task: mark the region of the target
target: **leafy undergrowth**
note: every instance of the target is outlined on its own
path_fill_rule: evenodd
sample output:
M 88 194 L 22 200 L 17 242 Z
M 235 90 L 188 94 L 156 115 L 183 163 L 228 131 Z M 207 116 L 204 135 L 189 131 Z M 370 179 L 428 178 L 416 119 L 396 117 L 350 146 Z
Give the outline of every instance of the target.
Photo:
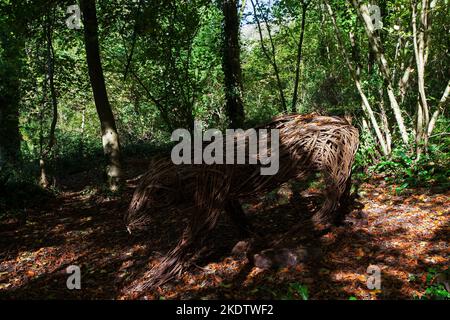
M 135 176 L 144 171 L 147 164 L 142 160 L 128 160 L 128 166 L 134 169 L 128 174 L 127 186 L 122 195 L 114 197 L 86 185 L 85 181 L 92 181 L 92 173 L 67 178 L 62 192 L 43 206 L 27 210 L 25 218 L 7 217 L 0 222 L 0 298 L 61 299 L 350 299 L 403 299 L 444 297 L 448 283 L 449 225 L 450 191 L 434 194 L 424 189 L 405 190 L 399 195 L 395 185 L 388 185 L 382 177 L 376 177 L 358 187 L 359 197 L 354 204 L 345 224 L 320 235 L 314 234 L 306 227 L 308 218 L 315 207 L 314 197 L 305 197 L 287 202 L 293 193 L 281 190 L 274 196 L 256 200 L 244 206 L 253 224 L 267 241 L 268 247 L 285 248 L 304 252 L 304 257 L 293 267 L 274 270 L 265 270 L 252 266 L 246 258 L 233 256 L 230 251 L 241 238 L 225 216 L 221 219 L 215 232 L 208 240 L 197 266 L 179 279 L 153 291 L 135 292 L 133 287 L 145 281 L 147 271 L 175 244 L 186 220 L 182 217 L 162 214 L 156 217 L 146 234 L 131 235 L 126 232 L 122 218 L 136 183 Z M 81 269 L 81 290 L 68 290 L 66 284 L 67 278 L 66 267 L 77 264 Z M 381 271 L 381 289 L 367 289 L 368 265 L 378 266 Z

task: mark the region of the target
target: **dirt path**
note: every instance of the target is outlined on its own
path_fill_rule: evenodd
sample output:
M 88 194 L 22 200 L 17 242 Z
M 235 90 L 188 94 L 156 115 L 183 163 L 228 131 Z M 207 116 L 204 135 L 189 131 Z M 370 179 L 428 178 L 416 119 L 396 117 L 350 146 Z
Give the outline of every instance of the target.
M 341 226 L 320 237 L 315 237 L 307 232 L 291 232 L 301 226 L 309 203 L 297 204 L 277 199 L 270 201 L 256 201 L 246 206 L 246 210 L 255 226 L 270 240 L 279 240 L 280 247 L 305 252 L 305 257 L 294 267 L 275 270 L 265 270 L 250 266 L 245 258 L 233 257 L 229 252 L 240 239 L 233 227 L 224 217 L 205 252 L 206 258 L 198 263 L 201 267 L 186 273 L 181 279 L 153 292 L 133 293 L 130 286 L 144 280 L 146 271 L 174 244 L 183 224 L 183 217 L 165 216 L 156 217 L 147 234 L 129 235 L 123 225 L 122 216 L 134 186 L 133 180 L 129 182 L 126 190 L 120 198 L 100 196 L 86 188 L 82 191 L 66 190 L 43 208 L 27 212 L 26 219 L 10 218 L 0 222 L 0 298 L 121 299 L 142 298 L 146 299 L 201 298 L 257 299 L 268 298 L 301 298 L 298 285 L 307 286 L 309 299 L 347 299 L 352 296 L 361 299 L 410 299 L 423 294 L 426 287 L 425 280 L 429 268 L 446 269 L 449 264 L 449 222 L 450 194 L 426 194 L 420 189 L 408 195 L 396 196 L 394 187 L 387 185 L 381 179 L 361 185 L 359 204 L 350 215 L 351 225 Z M 68 290 L 66 268 L 70 265 L 78 265 L 81 269 L 82 290 Z M 366 286 L 368 265 L 377 265 L 381 270 L 381 290 L 369 290 Z

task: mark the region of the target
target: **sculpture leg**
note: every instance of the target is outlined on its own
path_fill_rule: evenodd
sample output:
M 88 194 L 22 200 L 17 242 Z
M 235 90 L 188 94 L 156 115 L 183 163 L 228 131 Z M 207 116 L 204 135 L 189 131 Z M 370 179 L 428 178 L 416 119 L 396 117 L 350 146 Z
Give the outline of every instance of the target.
M 334 178 L 329 172 L 324 172 L 325 179 L 326 185 L 326 189 L 324 193 L 324 202 L 321 208 L 313 215 L 312 220 L 315 225 L 318 229 L 325 229 L 329 228 L 334 221 L 335 212 L 338 206 L 339 200 L 341 193 L 338 186 L 335 182 Z
M 345 189 L 341 196 L 339 200 L 339 204 L 336 217 L 336 223 L 338 224 L 342 224 L 346 217 L 350 212 L 352 208 L 352 197 L 350 193 L 351 192 L 352 182 L 351 175 L 350 175 L 345 184 Z
M 246 216 L 239 201 L 234 199 L 228 199 L 225 203 L 225 210 L 228 215 L 232 221 L 238 228 L 242 235 L 246 237 L 250 236 L 253 233 L 251 225 Z

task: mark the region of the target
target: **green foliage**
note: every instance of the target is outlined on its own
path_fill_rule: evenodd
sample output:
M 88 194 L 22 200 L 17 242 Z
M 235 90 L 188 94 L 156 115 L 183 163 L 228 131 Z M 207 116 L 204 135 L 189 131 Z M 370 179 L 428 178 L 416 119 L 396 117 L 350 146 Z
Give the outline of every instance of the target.
M 444 285 L 440 284 L 436 285 L 432 285 L 426 289 L 424 297 L 422 297 L 422 299 L 431 300 L 429 299 L 436 300 L 449 300 L 450 298 L 450 293 L 445 289 Z
M 445 190 L 450 187 L 450 167 L 448 161 L 450 154 L 442 149 L 442 145 L 430 145 L 428 154 L 423 155 L 417 160 L 402 148 L 397 148 L 393 150 L 392 155 L 389 159 L 384 159 L 371 168 L 375 172 L 385 174 L 388 181 L 399 185 L 396 191 L 399 192 L 407 188 L 419 187 L 435 185 L 440 189 Z
M 355 157 L 354 167 L 359 169 L 366 168 L 370 165 L 374 163 L 373 162 L 378 156 L 377 146 L 370 133 L 366 131 L 362 131 L 360 134 L 360 144 L 357 153 Z
M 272 299 L 281 300 L 309 300 L 309 294 L 307 286 L 297 282 L 293 282 L 288 284 L 287 288 L 282 288 L 276 289 L 263 285 L 251 291 L 254 293 L 259 291 L 268 293 Z
M 298 299 L 304 300 L 308 300 L 309 296 L 308 289 L 306 286 L 296 282 L 297 283 L 292 283 L 289 285 L 288 292 L 287 296 L 289 300 Z
M 194 120 L 201 120 L 209 127 L 225 128 L 229 125 L 224 109 L 222 62 L 222 13 L 217 2 L 203 1 L 138 1 L 118 0 L 113 2 L 101 0 L 98 5 L 100 48 L 107 89 L 125 154 L 150 154 L 157 149 L 168 145 L 171 131 L 180 127 L 189 128 Z M 89 81 L 82 30 L 67 29 L 61 18 L 66 16 L 66 5 L 37 0 L 33 4 L 0 0 L 0 122 L 0 166 L 5 162 L 4 154 L 20 140 L 11 134 L 15 130 L 21 138 L 20 151 L 26 167 L 33 169 L 27 172 L 34 177 L 38 176 L 37 163 L 47 143 L 52 115 L 51 103 L 44 87 L 47 72 L 46 40 L 43 26 L 46 16 L 51 17 L 55 64 L 55 82 L 58 104 L 56 143 L 47 159 L 49 175 L 70 174 L 92 169 L 92 163 L 103 164 L 98 118 Z M 385 174 L 388 180 L 398 185 L 398 192 L 408 188 L 431 185 L 448 188 L 450 144 L 448 112 L 443 112 L 430 139 L 429 152 L 416 161 L 413 149 L 401 148 L 395 121 L 384 89 L 385 85 L 375 61 L 371 57 L 366 34 L 352 4 L 331 0 L 344 48 L 354 65 L 359 65 L 362 87 L 379 120 L 381 103 L 385 107 L 392 138 L 393 152 L 390 157 L 381 157 L 380 148 L 369 128 L 361 130 L 361 142 L 355 161 L 354 172 L 363 178 L 374 172 Z M 335 32 L 328 15 L 318 2 L 310 1 L 307 11 L 300 72 L 298 106 L 300 113 L 313 112 L 332 115 L 352 114 L 356 126 L 363 128 L 361 101 L 343 55 L 336 44 Z M 241 61 L 243 73 L 243 99 L 245 110 L 245 127 L 252 127 L 267 121 L 281 112 L 281 103 L 273 68 L 262 50 L 258 32 L 254 27 L 253 34 L 241 33 Z M 273 2 L 259 1 L 261 8 L 257 11 L 266 15 L 271 28 L 276 60 L 287 105 L 291 106 L 303 7 L 300 1 L 281 0 Z M 379 31 L 386 57 L 392 70 L 396 70 L 396 84 L 401 76 L 401 66 L 414 65 L 414 52 L 405 43 L 411 36 L 411 8 L 407 0 L 383 2 L 383 29 Z M 446 72 L 449 61 L 447 36 L 449 12 L 440 0 L 432 11 L 431 43 L 426 73 L 426 87 L 431 110 L 435 110 L 448 76 Z M 416 73 L 412 73 L 408 89 L 401 106 L 408 128 L 413 128 L 417 102 Z M 242 30 L 255 20 L 246 12 L 242 21 Z M 354 34 L 359 54 L 355 53 L 347 35 Z M 0 172 L 0 184 L 5 184 L 7 171 Z M 270 42 L 266 34 L 262 42 L 269 48 Z M 403 46 L 396 52 L 399 38 Z
M 442 282 L 445 281 L 447 282 L 447 286 L 449 285 L 450 273 L 450 268 L 444 271 L 434 268 L 429 268 L 426 277 L 426 284 L 427 286 L 424 293 L 420 298 L 422 300 L 450 300 L 450 293 Z M 441 278 L 444 281 L 440 281 Z
M 39 160 L 45 156 L 48 179 L 88 177 L 94 186 L 86 184 L 81 194 L 88 196 L 119 197 L 95 179 L 106 165 L 100 138 L 101 130 L 89 80 L 83 32 L 67 28 L 64 22 L 68 1 L 36 0 L 32 1 L 0 0 L 0 217 L 6 214 L 22 215 L 29 208 L 46 204 L 59 191 L 51 187 L 45 191 L 38 184 Z M 156 154 L 167 154 L 171 148 L 170 135 L 175 128 L 192 128 L 194 120 L 202 120 L 208 127 L 227 128 L 229 123 L 224 111 L 224 82 L 222 69 L 223 19 L 219 1 L 195 0 L 190 1 L 172 0 L 133 1 L 129 0 L 97 0 L 100 52 L 108 96 L 116 121 L 124 157 L 146 158 Z M 447 105 L 443 107 L 428 145 L 428 152 L 417 158 L 414 143 L 406 147 L 401 143 L 397 122 L 386 92 L 387 82 L 381 73 L 361 21 L 350 1 L 329 0 L 337 21 L 336 31 L 321 1 L 309 1 L 299 76 L 298 112 L 315 112 L 326 115 L 353 115 L 353 124 L 360 128 L 360 144 L 353 169 L 357 179 L 362 180 L 377 173 L 396 186 L 396 192 L 400 193 L 412 188 L 423 187 L 446 191 L 450 188 L 450 123 Z M 245 127 L 254 127 L 283 112 L 273 62 L 263 53 L 262 44 L 272 49 L 288 111 L 292 104 L 299 38 L 301 30 L 302 1 L 294 0 L 260 1 L 259 14 L 266 16 L 272 39 L 265 34 L 261 40 L 255 27 L 252 34 L 241 32 L 241 61 L 243 76 L 243 101 L 245 109 Z M 382 10 L 383 28 L 376 33 L 391 71 L 391 82 L 409 133 L 413 142 L 417 121 L 418 75 L 412 38 L 411 2 L 407 0 L 376 1 Z M 425 71 L 426 93 L 431 115 L 436 111 L 445 85 L 449 79 L 449 0 L 433 1 L 435 7 L 429 10 L 431 25 L 425 38 L 429 40 L 428 57 Z M 51 35 L 54 52 L 54 79 L 58 108 L 55 146 L 45 155 L 53 113 L 48 86 L 48 58 L 45 28 L 47 20 L 51 22 Z M 372 126 L 363 125 L 363 119 L 370 123 L 361 105 L 361 98 L 346 59 L 357 72 L 363 91 L 386 138 L 392 138 L 392 154 L 383 157 Z M 309 299 L 308 286 L 294 282 L 281 287 L 275 282 L 271 288 L 262 286 L 253 290 L 260 290 L 277 299 Z M 438 279 L 443 273 L 448 280 L 448 270 L 429 269 L 422 299 L 449 299 L 447 288 Z M 413 68 L 403 94 L 398 84 L 408 66 Z M 266 203 L 285 203 L 289 199 L 280 197 L 274 191 L 267 194 Z M 252 14 L 244 14 L 241 31 L 256 24 Z M 411 274 L 409 281 L 418 284 L 419 278 Z M 336 34 L 342 37 L 342 48 L 337 45 Z M 310 185 L 318 188 L 323 181 L 319 180 Z M 417 20 L 418 30 L 423 29 Z M 230 284 L 220 284 L 228 289 Z M 358 300 L 352 295 L 348 300 Z

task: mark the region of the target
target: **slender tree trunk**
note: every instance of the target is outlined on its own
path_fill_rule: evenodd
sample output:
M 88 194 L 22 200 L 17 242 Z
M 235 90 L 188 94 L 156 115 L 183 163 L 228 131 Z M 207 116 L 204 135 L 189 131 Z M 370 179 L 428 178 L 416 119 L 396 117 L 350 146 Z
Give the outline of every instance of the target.
M 251 0 L 252 5 L 255 18 L 258 28 L 262 50 L 267 59 L 268 59 L 274 70 L 275 75 L 279 92 L 283 111 L 287 113 L 287 106 L 282 84 L 279 71 L 278 65 L 276 61 L 276 51 L 271 32 L 270 26 L 268 21 L 264 14 L 262 15 L 264 20 L 270 43 L 271 47 L 271 52 L 270 54 L 264 43 L 264 39 L 261 26 L 256 7 L 257 5 L 259 9 L 260 7 L 258 1 L 256 0 L 256 6 L 255 5 L 255 1 Z
M 379 87 L 379 96 L 380 102 L 379 100 L 379 105 L 381 116 L 382 126 L 385 137 L 386 145 L 388 154 L 390 154 L 392 150 L 391 151 L 392 145 L 392 139 L 391 132 L 389 127 L 389 123 L 384 105 L 384 92 L 383 87 Z
M 417 28 L 417 9 L 416 11 L 417 1 L 412 1 L 411 3 L 414 52 L 416 61 L 417 71 L 417 79 L 419 96 L 419 100 L 417 105 L 416 144 L 416 149 L 417 159 L 420 158 L 421 153 L 425 152 L 426 154 L 428 147 L 428 140 L 427 127 L 428 129 L 430 119 L 429 114 L 429 109 L 425 89 L 425 70 L 427 50 L 427 37 L 426 32 L 428 28 L 428 0 L 422 0 L 421 11 L 421 26 L 418 33 Z
M 384 135 L 384 141 L 379 140 L 380 145 L 382 145 L 384 155 L 389 155 L 391 152 L 392 141 L 391 134 L 387 117 L 384 106 L 384 97 L 383 90 L 382 86 L 379 90 L 379 96 L 380 98 L 379 105 L 381 116 L 381 127 L 378 126 L 378 123 L 372 110 L 370 107 L 368 108 L 364 105 L 364 101 L 362 106 L 363 110 L 367 110 L 366 115 L 370 120 L 373 125 L 372 126 L 376 132 L 377 136 L 382 132 Z M 360 79 L 361 71 L 362 67 L 360 59 L 360 51 L 358 46 L 357 33 L 349 31 L 349 36 L 352 49 L 352 60 L 356 63 L 355 78 L 358 83 L 357 87 L 361 87 L 360 83 Z M 373 136 L 374 140 L 379 139 Z
M 437 119 L 447 105 L 448 103 L 448 97 L 450 93 L 450 82 L 449 80 L 446 86 L 446 87 L 437 107 L 433 114 L 431 118 L 427 129 L 427 133 L 428 137 L 430 137 L 432 133 L 436 123 Z
M 40 168 L 40 185 L 45 188 L 48 187 L 48 179 L 46 173 L 46 161 L 56 141 L 55 135 L 58 113 L 58 106 L 55 86 L 54 83 L 54 72 L 55 58 L 52 37 L 53 28 L 52 27 L 52 20 L 49 14 L 47 15 L 44 29 L 46 40 L 46 77 L 44 88 L 44 95 L 45 99 L 43 107 L 45 108 L 46 100 L 47 83 L 50 90 L 50 94 L 52 109 L 52 118 L 47 146 L 43 151 L 41 148 L 41 158 L 39 162 Z
M 50 130 L 48 148 L 48 152 L 50 152 L 56 141 L 55 138 L 55 132 L 57 123 L 58 113 L 58 107 L 57 96 L 54 81 L 55 56 L 52 38 L 52 29 L 51 24 L 47 30 L 47 48 L 49 60 L 48 65 L 48 73 L 50 94 L 52 106 L 52 120 Z
M 362 66 L 361 67 L 360 51 L 358 45 L 357 34 L 354 32 L 350 31 L 349 34 L 350 42 L 352 49 L 351 54 L 352 52 L 352 59 L 356 66 L 356 68 L 355 72 L 358 79 L 360 78 Z
M 44 188 L 46 188 L 48 184 L 45 167 L 45 161 L 43 160 L 44 156 L 45 149 L 44 144 L 44 115 L 47 103 L 47 90 L 48 92 L 47 85 L 48 81 L 47 80 L 48 75 L 45 75 L 43 86 L 43 90 L 42 105 L 39 115 L 39 156 L 40 154 L 39 163 L 40 174 L 39 177 L 39 185 Z
M 108 161 L 108 165 L 106 169 L 106 173 L 109 186 L 112 191 L 116 191 L 120 185 L 121 171 L 121 155 L 119 138 L 113 113 L 108 99 L 103 72 L 100 56 L 98 36 L 98 25 L 96 13 L 96 7 L 95 0 L 81 0 L 81 9 L 83 16 L 85 43 L 87 61 L 90 80 L 94 97 L 97 113 L 100 121 L 101 127 L 103 149 Z
M 423 138 L 425 128 L 424 117 L 424 112 L 419 96 L 417 100 L 416 119 L 415 137 L 416 149 L 416 160 L 420 159 L 421 155 L 423 152 L 422 138 Z
M 420 27 L 417 29 L 417 20 L 418 14 L 417 9 L 418 1 L 411 1 L 413 41 L 415 61 L 416 59 L 418 92 L 416 127 L 416 149 L 417 159 L 419 159 L 421 154 L 428 151 L 428 140 L 431 135 L 438 117 L 443 110 L 447 103 L 447 99 L 450 91 L 450 81 L 448 81 L 445 88 L 442 96 L 432 115 L 426 96 L 425 85 L 425 70 L 429 52 L 430 44 L 430 39 L 429 34 L 431 29 L 430 14 L 430 4 L 428 0 L 422 0 L 420 7 Z
M 141 87 L 143 88 L 148 97 L 155 105 L 160 113 L 160 115 L 162 119 L 167 126 L 169 130 L 169 131 L 173 131 L 174 129 L 173 125 L 168 116 L 167 110 L 164 107 L 161 103 L 161 101 L 155 98 L 148 88 L 134 70 L 131 67 L 131 72 L 133 76 Z M 192 127 L 193 129 L 193 124 Z
M 383 155 L 389 155 L 388 149 L 383 135 L 378 124 L 374 113 L 371 107 L 368 99 L 364 92 L 359 78 L 357 73 L 353 67 L 350 61 L 346 51 L 341 37 L 339 31 L 333 11 L 327 0 L 325 0 L 326 7 L 331 20 L 334 27 L 336 39 L 340 50 L 346 62 L 348 68 L 350 72 L 351 76 L 354 81 L 362 100 L 362 104 L 363 110 L 366 115 L 369 119 L 372 125 L 375 132 L 383 153 Z
M 305 0 L 303 0 L 302 5 L 302 17 L 300 35 L 297 51 L 297 56 L 295 76 L 294 89 L 292 101 L 292 112 L 297 112 L 297 103 L 298 89 L 300 74 L 300 69 L 302 57 L 302 51 L 304 34 L 306 18 L 306 13 L 309 2 L 305 2 Z
M 391 83 L 395 83 L 396 76 L 397 70 L 397 65 L 400 53 L 400 51 L 402 44 L 402 35 L 400 34 L 398 38 L 397 43 L 395 49 L 394 62 L 392 75 L 391 79 Z
M 409 142 L 408 134 L 404 122 L 400 107 L 397 101 L 391 81 L 391 73 L 386 59 L 382 50 L 381 44 L 378 38 L 374 34 L 372 20 L 366 5 L 360 2 L 360 0 L 351 0 L 356 10 L 358 15 L 362 21 L 372 49 L 375 54 L 382 75 L 384 79 L 391 107 L 395 116 L 396 122 L 404 144 L 408 146 Z
M 239 15 L 239 22 L 242 18 L 243 14 L 245 10 L 246 4 L 247 4 L 246 0 L 242 0 L 241 3 L 241 4 L 238 15 Z
M 390 155 L 390 151 L 385 139 L 381 131 L 372 108 L 371 107 L 366 95 L 364 93 L 359 79 L 355 78 L 354 77 L 355 84 L 360 95 L 363 103 L 363 110 L 367 115 L 373 127 L 381 147 L 383 155 L 387 156 Z
M 362 118 L 362 125 L 361 127 L 363 132 L 367 132 L 370 136 L 372 140 L 376 143 L 377 143 L 378 139 L 375 135 L 374 137 L 373 131 L 371 127 L 371 122 L 367 117 L 365 114 Z M 382 155 L 377 148 L 373 151 L 377 154 L 375 155 L 373 155 L 372 153 L 368 153 L 371 158 L 373 162 L 374 162 L 382 156 Z M 364 109 L 364 106 L 361 107 Z
M 399 81 L 398 86 L 400 94 L 400 103 L 403 103 L 406 95 L 407 90 L 409 86 L 409 82 L 410 76 L 413 71 L 413 68 L 409 65 L 407 66 L 405 70 L 403 74 L 403 75 Z
M 80 137 L 79 152 L 81 157 L 84 157 L 84 145 L 85 127 L 85 114 L 86 110 L 84 107 L 82 110 L 82 114 L 80 130 Z
M 243 89 L 242 82 L 242 75 L 240 59 L 239 30 L 240 23 L 238 13 L 238 0 L 222 0 L 222 9 L 224 17 L 223 29 L 223 54 L 222 67 L 224 75 L 225 87 L 226 111 L 232 128 L 241 128 L 244 120 L 244 109 L 242 99 L 242 93 Z

